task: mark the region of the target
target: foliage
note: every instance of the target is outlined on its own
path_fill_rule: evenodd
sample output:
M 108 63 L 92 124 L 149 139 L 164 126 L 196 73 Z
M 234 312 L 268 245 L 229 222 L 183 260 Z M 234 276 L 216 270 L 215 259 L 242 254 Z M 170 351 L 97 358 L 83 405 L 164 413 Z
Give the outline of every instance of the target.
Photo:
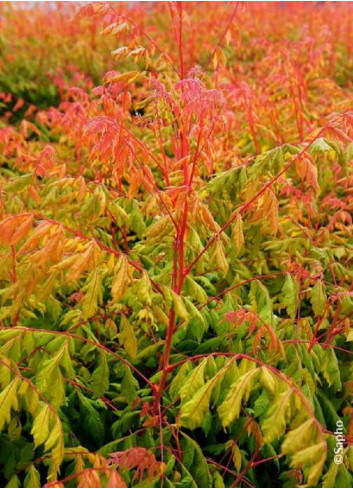
M 0 124 L 0 478 L 5 487 L 351 487 L 353 480 L 352 343 L 353 339 L 352 244 L 353 137 L 351 4 L 213 3 L 168 3 L 99 3 L 19 6 L 3 5 L 0 28 L 2 117 Z M 335 430 L 338 419 L 344 423 L 345 441 L 342 465 L 334 464 Z

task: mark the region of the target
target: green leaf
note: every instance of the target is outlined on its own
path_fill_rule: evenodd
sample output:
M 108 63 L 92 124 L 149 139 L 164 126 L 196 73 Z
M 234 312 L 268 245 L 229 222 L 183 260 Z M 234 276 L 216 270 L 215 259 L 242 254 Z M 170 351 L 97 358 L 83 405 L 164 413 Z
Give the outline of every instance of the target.
M 324 138 L 319 138 L 314 141 L 312 145 L 310 146 L 309 151 L 314 157 L 318 154 L 327 152 L 328 153 L 332 151 L 333 150 L 332 148 L 327 142 Z
M 321 280 L 317 280 L 314 286 L 311 291 L 311 302 L 313 309 L 314 312 L 316 316 L 321 316 L 324 312 L 326 306 L 327 298 L 325 288 L 325 286 Z
M 335 390 L 339 391 L 342 387 L 342 384 L 340 374 L 340 370 L 337 358 L 335 352 L 333 348 L 329 348 L 325 351 L 324 362 L 322 368 L 323 375 L 327 382 L 329 386 L 334 386 Z
M 65 354 L 67 354 L 68 345 L 67 341 L 65 341 L 58 352 L 55 356 L 45 361 L 41 366 L 36 378 L 36 382 L 39 390 L 44 394 L 50 403 L 56 407 L 60 407 L 63 403 L 65 395 L 65 387 L 63 377 L 60 370 L 60 365 L 63 358 L 64 358 L 67 365 L 67 356 L 65 359 Z
M 84 396 L 81 392 L 78 392 L 78 397 L 80 404 L 80 411 L 83 417 L 83 422 L 87 431 L 89 435 L 97 444 L 101 445 L 104 440 L 104 432 L 105 430 L 102 418 L 98 411 L 95 408 L 92 401 Z
M 63 429 L 59 418 L 56 412 L 54 412 L 51 406 L 44 403 L 41 408 L 35 416 L 32 426 L 31 434 L 33 435 L 35 448 L 44 443 L 44 450 L 52 452 L 49 462 L 48 480 L 55 480 L 57 474 L 64 455 Z
M 200 304 L 207 302 L 208 298 L 208 296 L 203 287 L 201 287 L 189 274 L 185 279 L 185 289 L 188 295 L 189 295 Z
M 284 144 L 284 145 L 274 148 L 261 154 L 257 156 L 255 161 L 250 168 L 250 177 L 256 178 L 268 174 L 278 174 L 283 167 L 287 156 L 287 154 L 293 155 L 299 153 L 300 149 L 292 145 L 288 144 Z
M 207 362 L 207 359 L 204 359 L 198 366 L 191 371 L 184 383 L 184 384 L 180 390 L 180 395 L 182 402 L 186 401 L 192 398 L 195 393 L 203 386 L 204 382 L 204 373 Z
M 273 325 L 274 321 L 272 306 L 272 301 L 269 294 L 268 290 L 260 281 L 256 280 L 251 283 L 250 291 L 249 295 L 253 309 L 257 312 L 259 316 L 262 320 L 270 325 Z
M 284 284 L 282 289 L 281 302 L 286 308 L 288 314 L 293 320 L 295 317 L 297 312 L 298 304 L 298 298 L 299 288 L 297 283 L 290 274 L 286 274 Z
M 210 472 L 208 465 L 200 447 L 195 441 L 183 432 L 180 432 L 183 438 L 181 443 L 182 447 L 182 462 L 187 469 L 193 477 L 198 487 L 211 487 L 212 478 Z
M 186 362 L 180 367 L 178 372 L 172 381 L 169 388 L 169 393 L 172 400 L 173 401 L 175 401 L 180 394 L 180 391 L 192 367 L 191 366 L 191 362 Z
M 224 483 L 223 479 L 219 472 L 216 471 L 213 476 L 213 486 L 211 487 L 218 488 L 224 488 L 226 487 Z
M 28 468 L 26 470 L 26 476 L 24 482 L 24 487 L 27 488 L 37 488 L 41 487 L 40 479 L 40 475 L 38 471 L 35 467 L 34 464 L 30 464 Z
M 342 463 L 339 466 L 337 475 L 334 488 L 348 488 L 352 487 L 353 479 L 352 473 L 347 470 L 346 466 Z
M 17 475 L 13 475 L 5 487 L 8 488 L 19 488 L 21 487 L 21 483 Z M 39 487 L 41 486 L 37 486 L 35 487 Z
M 135 232 L 139 238 L 143 237 L 146 231 L 146 225 L 143 219 L 141 211 L 137 202 L 138 201 L 133 201 L 133 209 L 131 213 L 130 214 L 130 225 L 131 229 Z
M 99 362 L 97 367 L 94 371 L 92 375 L 91 381 L 91 386 L 93 390 L 94 397 L 98 397 L 106 393 L 109 388 L 109 371 L 106 356 L 104 353 L 100 352 L 99 355 Z
M 129 404 L 130 404 L 136 399 L 137 395 L 137 391 L 139 387 L 139 385 L 137 381 L 134 377 L 129 367 L 125 366 L 125 373 L 122 380 L 121 387 L 121 393 Z
M 333 461 L 330 465 L 329 469 L 323 477 L 323 481 L 322 486 L 324 488 L 333 488 L 340 487 L 336 485 L 336 479 L 339 467 L 339 464 L 338 464 Z M 349 486 L 345 486 L 343 487 L 347 487 Z

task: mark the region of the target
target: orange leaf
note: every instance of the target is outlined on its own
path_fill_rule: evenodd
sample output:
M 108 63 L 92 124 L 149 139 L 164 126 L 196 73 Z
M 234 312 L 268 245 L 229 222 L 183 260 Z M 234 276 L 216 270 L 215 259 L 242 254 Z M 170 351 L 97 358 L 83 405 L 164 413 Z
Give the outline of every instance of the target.
M 111 474 L 107 483 L 106 487 L 109 488 L 127 488 L 127 486 L 124 480 L 116 470 L 113 470 Z

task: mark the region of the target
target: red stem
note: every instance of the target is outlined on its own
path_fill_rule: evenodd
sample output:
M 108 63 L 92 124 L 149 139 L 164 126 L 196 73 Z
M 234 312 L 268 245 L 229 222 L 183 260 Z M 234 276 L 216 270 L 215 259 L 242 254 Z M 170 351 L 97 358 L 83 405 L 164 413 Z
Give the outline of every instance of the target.
M 64 331 L 60 331 L 46 330 L 36 328 L 15 326 L 17 327 L 11 328 L 17 330 L 24 332 L 30 331 L 33 332 L 39 332 L 43 334 L 48 334 L 65 336 L 74 339 L 93 345 L 97 348 L 104 351 L 117 359 L 127 366 L 143 379 L 150 388 L 154 391 L 156 391 L 156 386 L 141 372 L 133 365 L 128 361 L 113 351 L 106 347 L 101 344 L 73 333 L 69 333 Z M 1 329 L 5 328 L 0 328 Z
M 184 271 L 185 277 L 189 273 L 194 266 L 206 252 L 209 248 L 230 225 L 234 222 L 238 215 L 245 211 L 247 209 L 263 194 L 291 168 L 298 158 L 299 158 L 320 138 L 323 133 L 333 122 L 332 120 L 322 128 L 318 133 L 284 168 L 274 177 L 253 197 L 242 205 L 239 210 L 234 213 L 231 217 L 221 228 L 208 242 L 200 253 Z M 333 119 L 335 120 L 344 116 L 346 113 L 342 113 Z
M 178 1 L 180 2 L 177 2 L 179 18 L 179 24 L 178 43 L 178 47 L 180 63 L 180 78 L 183 79 L 185 74 L 184 66 L 183 51 L 182 29 L 182 19 L 183 15 L 182 8 L 182 1 Z
M 205 69 L 207 69 L 212 60 L 213 57 L 216 51 L 221 45 L 233 21 L 237 11 L 239 4 L 239 2 L 237 2 L 234 8 L 227 25 L 219 41 L 214 49 L 211 54 L 206 64 Z

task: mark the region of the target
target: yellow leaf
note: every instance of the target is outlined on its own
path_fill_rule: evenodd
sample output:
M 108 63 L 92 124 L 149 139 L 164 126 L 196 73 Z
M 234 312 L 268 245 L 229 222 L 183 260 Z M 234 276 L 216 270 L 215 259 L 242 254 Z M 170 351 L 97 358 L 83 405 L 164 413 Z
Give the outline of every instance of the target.
M 233 462 L 236 469 L 238 471 L 240 470 L 242 463 L 242 458 L 240 450 L 237 444 L 234 443 L 232 447 Z
M 129 53 L 129 48 L 126 46 L 122 46 L 122 47 L 115 49 L 111 54 L 114 60 L 118 60 L 125 56 Z
M 275 393 L 278 386 L 278 382 L 276 378 L 273 373 L 269 371 L 266 367 L 261 367 L 261 371 L 260 378 L 262 384 L 273 394 Z
M 145 305 L 147 306 L 151 306 L 152 304 L 152 290 L 151 283 L 147 274 L 145 271 L 143 271 L 141 279 L 138 281 L 136 289 L 135 288 L 137 295 L 138 299 Z
M 128 285 L 131 280 L 131 275 L 127 258 L 123 255 L 120 255 L 114 270 L 114 276 L 111 289 L 111 293 L 114 301 L 119 301 L 123 297 L 126 291 Z
M 88 283 L 82 290 L 85 294 L 81 302 L 84 318 L 87 319 L 91 317 L 97 312 L 98 304 L 102 302 L 101 274 L 98 268 L 89 276 Z
M 232 233 L 232 237 L 238 252 L 240 251 L 244 244 L 243 226 L 243 222 L 242 218 L 240 214 L 238 214 L 235 220 Z
M 119 335 L 119 341 L 124 347 L 127 353 L 133 358 L 135 358 L 137 354 L 137 340 L 134 331 L 126 317 L 123 315 L 121 315 L 120 324 L 120 329 L 121 333 Z
M 231 360 L 206 383 L 199 388 L 189 401 L 182 405 L 180 421 L 181 425 L 190 429 L 194 429 L 200 426 L 208 411 L 212 393 L 217 384 L 222 380 L 231 362 Z M 197 381 L 201 382 L 201 376 Z
M 278 201 L 274 192 L 269 188 L 263 195 L 263 203 L 262 212 L 271 226 L 270 233 L 276 234 L 278 227 L 279 220 L 278 217 Z
M 282 452 L 286 454 L 293 454 L 299 451 L 306 445 L 310 445 L 312 441 L 317 433 L 317 428 L 314 423 L 314 420 L 311 418 L 302 424 L 297 428 L 290 431 L 287 435 L 282 445 Z
M 309 467 L 307 474 L 307 483 L 305 487 L 317 487 L 316 485 L 322 473 L 322 470 L 326 459 L 327 445 L 325 441 L 320 442 L 303 449 L 292 455 L 291 466 L 298 467 L 304 466 Z
M 292 391 L 289 389 L 280 394 L 275 400 L 271 406 L 267 416 L 263 423 L 262 428 L 265 443 L 271 443 L 276 440 L 277 440 L 284 434 L 286 427 L 287 423 L 290 418 L 292 410 L 291 406 L 291 402 Z
M 215 264 L 217 268 L 221 270 L 223 273 L 223 275 L 226 275 L 229 269 L 229 265 L 225 254 L 224 248 L 220 240 L 218 238 L 214 245 L 214 250 L 211 258 L 211 262 Z
M 208 410 L 211 396 L 213 388 L 215 384 L 215 380 L 211 379 L 199 389 L 193 397 L 186 403 L 182 406 L 181 410 L 181 414 L 180 421 L 181 425 L 190 429 L 195 429 L 200 426 Z
M 186 309 L 182 298 L 176 293 L 172 290 L 170 289 L 171 296 L 174 310 L 175 310 L 176 315 L 187 321 L 189 320 L 189 315 Z
M 197 367 L 193 369 L 191 373 L 188 376 L 180 390 L 180 395 L 182 402 L 186 401 L 191 398 L 197 391 L 199 389 L 203 386 L 204 382 L 204 371 L 207 363 L 207 359 L 204 359 Z
M 113 23 L 104 28 L 101 33 L 104 35 L 115 35 L 120 33 L 129 29 L 129 25 L 128 24 L 124 22 L 120 23 L 114 22 L 116 23 Z
M 27 466 L 26 472 L 26 476 L 24 482 L 24 487 L 29 488 L 37 488 L 41 486 L 40 477 L 40 475 L 36 468 L 34 464 L 30 464 L 28 468 Z
M 135 71 L 132 71 L 120 74 L 106 80 L 105 83 L 130 83 L 132 82 L 140 76 L 142 76 L 144 72 L 142 72 L 134 70 Z
M 222 422 L 222 427 L 227 427 L 231 422 L 239 417 L 242 402 L 246 402 L 250 396 L 251 390 L 258 375 L 260 369 L 254 368 L 241 376 L 230 388 L 227 396 L 223 403 L 219 406 L 217 411 Z
M 51 455 L 49 468 L 48 473 L 48 480 L 51 481 L 56 480 L 59 469 L 62 461 L 64 457 L 64 449 L 63 432 L 61 423 L 60 419 L 56 413 L 51 412 L 50 417 L 50 434 L 45 444 L 45 450 L 49 450 L 51 447 Z
M 20 379 L 16 376 L 11 382 L 0 394 L 0 432 L 6 423 L 10 422 L 11 416 L 11 409 L 17 410 L 18 408 L 17 387 Z
M 43 404 L 41 408 L 37 413 L 33 421 L 31 433 L 33 437 L 35 447 L 37 447 L 45 442 L 48 436 L 49 432 L 49 418 L 50 408 L 48 404 Z

